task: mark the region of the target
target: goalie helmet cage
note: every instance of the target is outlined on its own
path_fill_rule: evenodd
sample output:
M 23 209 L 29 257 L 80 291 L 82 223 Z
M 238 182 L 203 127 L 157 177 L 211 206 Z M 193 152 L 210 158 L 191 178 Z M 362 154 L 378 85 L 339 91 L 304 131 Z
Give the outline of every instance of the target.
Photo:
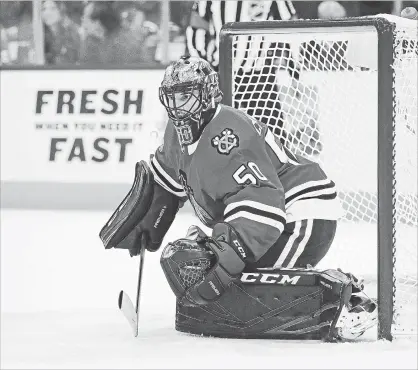
M 378 338 L 391 340 L 398 335 L 416 336 L 416 306 L 417 284 L 416 260 L 417 240 L 417 167 L 416 163 L 417 149 L 417 24 L 394 16 L 338 19 L 336 20 L 313 20 L 238 22 L 225 24 L 220 33 L 220 83 L 224 95 L 223 103 L 240 109 L 266 123 L 281 139 L 286 147 L 322 164 L 339 189 L 339 197 L 346 211 L 341 223 L 342 238 L 356 236 L 363 242 L 336 239 L 330 253 L 335 249 L 334 264 L 352 260 L 352 273 L 373 276 L 379 304 L 378 325 Z M 358 272 L 358 267 L 363 264 L 363 271 Z

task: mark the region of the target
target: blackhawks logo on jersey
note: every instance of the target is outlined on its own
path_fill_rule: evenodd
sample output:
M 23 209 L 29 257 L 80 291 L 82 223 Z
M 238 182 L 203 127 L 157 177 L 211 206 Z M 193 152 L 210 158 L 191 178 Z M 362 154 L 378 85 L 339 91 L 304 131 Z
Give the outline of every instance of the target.
M 203 208 L 199 205 L 194 196 L 194 194 L 193 190 L 188 184 L 186 175 L 184 171 L 180 170 L 179 173 L 179 180 L 191 204 L 192 205 L 196 215 L 200 220 L 203 224 L 207 225 L 211 223 L 213 221 L 213 217 Z
M 227 128 L 222 131 L 220 135 L 215 136 L 212 140 L 212 146 L 215 147 L 220 154 L 228 155 L 231 151 L 234 148 L 239 146 L 239 140 L 238 136 L 233 133 L 232 129 Z

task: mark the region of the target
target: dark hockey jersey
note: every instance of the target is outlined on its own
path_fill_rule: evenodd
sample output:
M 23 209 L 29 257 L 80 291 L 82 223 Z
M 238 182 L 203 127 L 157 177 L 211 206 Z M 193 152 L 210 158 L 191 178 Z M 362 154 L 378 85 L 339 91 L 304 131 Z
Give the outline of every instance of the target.
M 219 222 L 227 222 L 232 225 L 253 253 L 256 261 L 276 242 L 283 230 L 286 223 L 304 219 L 336 219 L 341 216 L 342 209 L 338 200 L 335 184 L 325 173 L 318 164 L 289 152 L 265 125 L 239 110 L 220 104 L 210 123 L 206 126 L 197 142 L 182 149 L 178 142 L 177 135 L 171 122 L 167 125 L 163 145 L 158 148 L 150 163 L 156 181 L 167 190 L 180 197 L 191 202 L 197 216 L 207 227 L 212 227 Z

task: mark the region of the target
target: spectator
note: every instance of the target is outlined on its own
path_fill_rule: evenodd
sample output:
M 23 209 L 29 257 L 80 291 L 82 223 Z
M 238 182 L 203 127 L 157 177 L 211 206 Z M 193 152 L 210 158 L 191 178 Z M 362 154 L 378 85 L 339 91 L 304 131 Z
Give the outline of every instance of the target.
M 80 25 L 83 12 L 85 5 L 85 1 L 72 0 L 70 1 L 65 1 L 65 5 L 66 11 L 68 18 L 72 20 L 75 24 Z
M 3 26 L 1 22 L 0 23 L 0 65 L 3 64 L 10 64 L 9 47 L 9 43 L 6 29 Z
M 80 44 L 80 35 L 79 28 L 73 21 L 69 19 L 66 13 L 65 3 L 51 0 L 47 0 L 42 3 L 42 18 L 44 23 L 45 37 L 45 60 L 46 64 L 73 64 L 79 62 Z
M 188 27 L 190 20 L 192 7 L 194 6 L 193 1 L 178 1 L 172 2 L 171 0 L 170 5 L 170 13 L 171 21 L 180 28 L 180 33 L 184 35 L 187 27 Z
M 151 57 L 154 62 L 157 48 L 160 41 L 160 32 L 159 28 L 157 24 L 151 21 L 147 20 L 146 13 L 139 8 L 135 7 L 133 11 L 132 19 L 129 25 L 129 29 L 130 29 L 137 42 L 142 44 L 145 52 Z
M 101 64 L 106 63 L 118 65 L 140 63 L 148 63 L 152 62 L 153 58 L 146 50 L 143 44 L 139 42 L 133 35 L 131 30 L 127 30 L 122 27 L 120 13 L 116 10 L 111 2 L 97 2 L 93 1 L 88 3 L 84 9 L 82 21 L 82 25 L 84 32 L 84 39 L 82 44 L 81 61 L 85 63 L 92 63 Z
M 412 7 L 405 7 L 401 12 L 401 17 L 413 20 L 418 20 L 418 12 L 416 8 Z
M 301 19 L 330 19 L 342 17 L 355 17 L 359 16 L 359 10 L 358 1 L 296 1 L 293 3 L 297 13 Z
M 190 25 L 190 21 L 191 13 L 193 5 L 193 1 L 172 1 L 169 3 L 170 9 L 169 36 L 168 55 L 170 61 L 178 60 L 181 56 L 185 54 L 186 44 L 186 28 Z
M 380 14 L 392 14 L 393 8 L 393 1 L 360 1 L 358 2 L 359 8 L 359 16 L 370 16 Z
M 135 1 L 134 3 L 136 8 L 144 13 L 145 19 L 149 22 L 151 22 L 160 27 L 161 15 L 161 2 L 159 1 L 153 1 L 147 0 L 149 1 Z
M 32 1 L 0 1 L 0 21 L 4 27 L 3 31 L 2 42 L 7 42 L 7 44 L 1 47 L 3 59 L 3 63 L 22 65 L 34 63 L 35 56 L 34 51 L 33 29 L 32 20 Z
M 418 1 L 416 0 L 412 1 L 402 1 L 401 8 L 402 6 L 402 10 L 409 7 L 416 8 L 414 9 L 418 10 Z
M 345 7 L 343 5 L 336 1 L 322 1 L 318 6 L 317 13 L 318 11 L 318 18 L 321 19 L 334 19 L 345 18 L 347 14 L 346 11 Z

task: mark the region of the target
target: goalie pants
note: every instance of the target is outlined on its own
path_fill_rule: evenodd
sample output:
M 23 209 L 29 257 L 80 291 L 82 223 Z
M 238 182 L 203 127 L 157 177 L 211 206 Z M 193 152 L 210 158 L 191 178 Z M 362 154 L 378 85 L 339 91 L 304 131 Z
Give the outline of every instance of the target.
M 334 239 L 337 225 L 337 221 L 333 220 L 311 219 L 287 223 L 283 232 L 275 244 L 263 255 L 259 261 L 250 267 L 252 269 L 265 267 L 284 268 L 306 268 L 308 264 L 314 267 L 318 264 L 327 253 Z

